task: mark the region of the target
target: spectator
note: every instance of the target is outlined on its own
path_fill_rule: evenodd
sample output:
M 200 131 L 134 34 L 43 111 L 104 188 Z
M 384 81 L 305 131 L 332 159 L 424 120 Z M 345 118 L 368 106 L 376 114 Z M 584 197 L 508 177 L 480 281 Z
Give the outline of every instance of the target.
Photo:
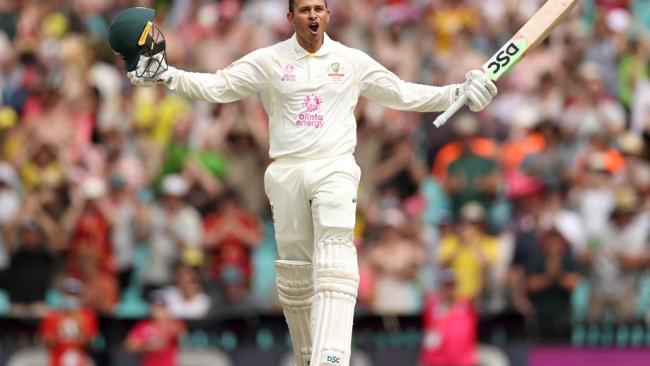
M 438 293 L 430 294 L 427 298 L 423 312 L 423 327 L 424 334 L 420 352 L 420 366 L 473 366 L 478 364 L 478 321 L 472 300 L 461 297 L 457 285 L 456 277 L 453 270 L 444 270 L 440 275 L 440 289 Z
M 405 199 L 417 193 L 417 189 L 421 181 L 426 177 L 427 169 L 422 159 L 415 154 L 415 143 L 410 137 L 407 131 L 398 131 L 395 136 L 386 136 L 382 154 L 382 159 L 374 168 L 374 173 L 375 184 L 383 191 L 392 191 L 397 193 L 400 199 Z
M 150 223 L 151 227 L 149 243 L 149 255 L 148 266 L 144 273 L 145 295 L 152 291 L 169 285 L 172 281 L 174 264 L 183 258 L 191 258 L 199 263 L 192 264 L 199 265 L 203 258 L 200 246 L 202 232 L 200 215 L 196 209 L 184 202 L 184 198 L 188 191 L 189 187 L 185 179 L 178 175 L 169 175 L 163 179 L 161 186 L 162 204 L 154 207 L 151 212 Z
M 73 203 L 66 213 L 64 219 L 67 231 L 70 238 L 68 249 L 67 264 L 67 275 L 79 278 L 81 269 L 81 258 L 86 255 L 92 255 L 97 257 L 98 265 L 109 270 L 114 268 L 112 255 L 111 236 L 111 230 L 115 220 L 114 212 L 106 197 L 107 189 L 104 180 L 98 177 L 90 177 L 83 181 L 79 190 L 73 194 Z
M 488 138 L 479 136 L 480 130 L 480 126 L 476 116 L 469 114 L 462 114 L 456 117 L 452 127 L 456 136 L 454 139 L 442 147 L 438 152 L 435 158 L 432 174 L 441 181 L 445 181 L 449 166 L 463 155 L 468 150 L 474 154 L 487 159 L 493 159 L 496 157 L 497 149 L 495 142 Z
M 207 294 L 203 291 L 198 271 L 196 268 L 185 265 L 180 265 L 176 268 L 175 281 L 175 285 L 164 290 L 164 300 L 172 317 L 183 319 L 201 319 L 206 317 L 211 305 L 211 301 Z
M 24 158 L 22 155 L 16 158 L 17 160 L 16 164 L 20 169 L 21 177 L 24 184 L 27 188 L 36 188 L 44 182 L 54 182 L 59 183 L 64 180 L 65 168 L 59 159 L 59 155 L 58 151 L 54 145 L 47 142 L 36 142 L 24 145 Z
M 111 239 L 120 288 L 123 289 L 129 285 L 132 277 L 135 246 L 139 241 L 144 241 L 148 232 L 148 225 L 146 211 L 144 206 L 129 188 L 125 179 L 119 175 L 115 174 L 110 177 L 109 201 L 115 214 L 115 224 L 111 232 Z
M 646 145 L 641 136 L 633 132 L 628 132 L 618 138 L 617 144 L 625 160 L 625 179 L 643 196 L 647 197 L 650 193 L 650 161 L 644 158 Z
M 9 254 L 7 250 L 10 244 L 11 239 L 11 227 L 21 208 L 21 199 L 19 191 L 20 187 L 20 182 L 15 170 L 8 164 L 4 162 L 0 162 L 0 206 L 3 210 L 0 210 L 0 273 L 9 266 Z
M 579 82 L 576 88 L 575 99 L 566 109 L 562 123 L 562 126 L 575 135 L 581 140 L 595 133 L 601 133 L 615 136 L 621 133 L 625 127 L 625 113 L 623 108 L 619 101 L 611 97 L 605 90 L 602 71 L 598 65 L 592 62 L 586 62 L 579 66 L 578 72 Z
M 150 295 L 150 310 L 151 318 L 146 320 L 142 320 L 135 324 L 127 336 L 125 343 L 126 350 L 131 353 L 138 353 L 142 354 L 142 366 L 178 366 L 178 342 L 180 335 L 185 332 L 185 327 L 184 323 L 174 318 L 170 313 L 166 303 L 164 294 L 160 291 L 153 291 Z
M 485 228 L 485 211 L 482 205 L 476 202 L 469 202 L 461 208 L 460 220 L 455 229 L 443 236 L 437 251 L 437 263 L 442 268 L 452 268 L 455 273 L 459 298 L 467 300 L 474 300 L 482 293 L 486 279 L 486 274 L 500 256 L 498 242 L 496 238 L 486 233 Z
M 598 241 L 591 241 L 589 248 L 584 252 L 583 258 L 589 265 L 589 279 L 591 283 L 591 295 L 589 303 L 589 321 L 596 322 L 602 319 L 607 311 L 612 311 L 616 320 L 625 322 L 629 322 L 635 319 L 636 303 L 640 275 L 650 264 L 650 249 L 648 245 L 650 236 L 650 217 L 647 212 L 640 211 L 640 199 L 632 187 L 619 187 L 615 192 L 613 209 L 610 216 Z
M 549 121 L 539 124 L 538 129 L 546 144 L 545 149 L 527 155 L 524 159 L 521 165 L 521 170 L 529 176 L 534 178 L 539 183 L 545 187 L 558 188 L 562 187 L 569 177 L 569 171 L 574 159 L 572 152 L 566 148 L 563 144 L 560 128 Z
M 534 309 L 534 330 L 537 336 L 546 340 L 556 340 L 565 342 L 569 339 L 570 325 L 570 303 L 571 293 L 578 283 L 580 278 L 577 272 L 577 266 L 568 242 L 559 231 L 554 228 L 543 233 L 537 244 L 537 255 L 530 252 L 523 258 L 527 292 Z
M 111 316 L 119 299 L 119 287 L 117 279 L 114 272 L 109 268 L 104 267 L 97 252 L 91 251 L 84 251 L 79 255 L 80 267 L 80 279 L 84 287 L 82 299 L 85 306 L 104 316 Z
M 417 281 L 417 276 L 426 258 L 424 249 L 422 244 L 413 240 L 406 231 L 408 222 L 405 216 L 397 209 L 389 209 L 384 214 L 383 227 L 378 241 L 372 245 L 367 256 L 367 263 L 370 267 L 373 286 L 370 305 L 373 312 L 379 314 L 411 314 L 419 311 L 421 295 Z
M 464 133 L 465 138 L 461 141 L 461 152 L 456 159 L 448 164 L 444 186 L 452 202 L 454 217 L 458 218 L 462 207 L 467 203 L 473 201 L 479 202 L 485 210 L 489 209 L 496 199 L 500 182 L 500 177 L 496 160 L 490 155 L 491 145 L 488 141 L 472 139 L 472 132 Z M 472 128 L 468 126 L 468 131 Z
M 6 273 L 5 288 L 8 293 L 11 304 L 11 314 L 15 316 L 43 316 L 47 308 L 45 304 L 47 290 L 52 285 L 51 281 L 54 273 L 55 265 L 54 255 L 56 250 L 51 239 L 46 234 L 43 228 L 32 218 L 19 224 L 16 234 L 16 244 L 9 246 L 11 264 Z
M 258 300 L 250 290 L 250 284 L 239 266 L 229 265 L 222 268 L 218 279 L 218 293 L 211 313 L 211 317 L 216 318 L 226 319 L 247 316 L 257 313 L 261 308 Z
M 83 307 L 82 300 L 83 285 L 77 280 L 67 277 L 62 284 L 62 308 L 49 312 L 43 319 L 40 326 L 40 334 L 50 353 L 50 366 L 90 366 L 91 362 L 87 352 L 89 345 L 97 334 L 98 326 L 95 313 L 88 309 Z
M 211 259 L 208 265 L 209 276 L 216 279 L 221 273 L 223 268 L 227 266 L 238 266 L 242 271 L 247 281 L 252 277 L 252 251 L 260 242 L 262 238 L 262 228 L 259 220 L 244 208 L 239 196 L 235 191 L 228 190 L 221 197 L 216 211 L 208 214 L 204 221 L 203 247 L 210 252 Z

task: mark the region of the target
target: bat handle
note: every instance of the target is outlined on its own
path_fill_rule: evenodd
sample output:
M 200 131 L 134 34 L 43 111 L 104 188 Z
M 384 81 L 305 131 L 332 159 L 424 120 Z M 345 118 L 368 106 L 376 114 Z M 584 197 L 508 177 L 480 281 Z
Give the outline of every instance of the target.
M 445 112 L 439 115 L 433 123 L 438 128 L 445 124 L 454 114 L 464 106 L 467 100 L 467 95 L 462 95 L 459 99 L 454 102 Z

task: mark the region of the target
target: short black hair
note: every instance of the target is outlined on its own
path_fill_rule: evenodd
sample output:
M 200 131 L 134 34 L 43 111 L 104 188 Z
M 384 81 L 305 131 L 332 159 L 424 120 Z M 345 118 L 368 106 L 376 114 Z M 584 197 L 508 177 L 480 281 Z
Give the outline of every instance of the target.
M 294 9 L 295 3 L 296 0 L 289 0 L 288 5 L 289 12 L 293 13 Z M 325 0 L 325 5 L 327 9 L 327 0 Z

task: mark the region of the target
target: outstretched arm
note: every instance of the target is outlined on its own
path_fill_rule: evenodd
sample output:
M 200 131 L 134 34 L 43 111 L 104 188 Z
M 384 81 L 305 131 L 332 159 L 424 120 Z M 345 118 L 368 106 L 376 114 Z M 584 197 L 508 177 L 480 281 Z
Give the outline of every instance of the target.
M 152 78 L 141 77 L 135 76 L 146 74 L 144 69 L 150 65 L 149 58 L 142 55 L 136 71 L 128 73 L 129 80 L 136 86 L 152 86 L 156 84 L 163 84 L 180 95 L 196 100 L 200 100 L 215 103 L 226 103 L 233 102 L 258 93 L 268 84 L 269 76 L 266 71 L 270 69 L 266 64 L 269 60 L 265 49 L 260 49 L 245 56 L 228 67 L 213 74 L 207 73 L 196 73 L 180 70 L 170 66 L 163 72 Z M 151 57 L 158 58 L 157 62 L 166 62 L 160 53 Z
M 428 112 L 443 111 L 464 94 L 468 96 L 467 104 L 472 111 L 479 111 L 486 107 L 497 93 L 495 84 L 479 70 L 473 70 L 468 73 L 465 83 L 442 86 L 432 86 L 407 82 L 403 80 L 363 52 L 357 50 L 359 54 L 354 56 L 359 63 L 357 68 L 358 72 L 358 80 L 362 96 L 394 109 L 419 112 Z

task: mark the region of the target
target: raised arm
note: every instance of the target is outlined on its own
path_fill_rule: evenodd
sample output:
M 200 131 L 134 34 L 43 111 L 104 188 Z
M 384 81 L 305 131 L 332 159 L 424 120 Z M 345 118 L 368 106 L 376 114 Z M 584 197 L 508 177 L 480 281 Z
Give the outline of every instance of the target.
M 442 86 L 433 86 L 414 83 L 404 81 L 366 54 L 357 50 L 354 58 L 357 62 L 357 72 L 361 95 L 390 108 L 401 110 L 419 112 L 433 112 L 445 110 L 464 93 L 468 93 L 468 105 L 472 111 L 478 111 L 483 109 L 497 93 L 496 86 L 479 70 L 473 70 L 467 74 L 467 79 L 465 83 Z
M 180 95 L 193 99 L 215 103 L 227 103 L 237 101 L 246 97 L 257 94 L 267 86 L 269 80 L 268 67 L 269 60 L 266 49 L 261 49 L 253 52 L 236 61 L 228 67 L 215 73 L 197 73 L 180 70 L 170 66 L 154 78 L 136 77 L 145 73 L 140 70 L 150 64 L 148 57 L 142 56 L 137 70 L 128 74 L 129 79 L 135 86 L 151 86 L 157 84 L 163 84 Z M 162 59 L 162 54 L 151 56 Z

